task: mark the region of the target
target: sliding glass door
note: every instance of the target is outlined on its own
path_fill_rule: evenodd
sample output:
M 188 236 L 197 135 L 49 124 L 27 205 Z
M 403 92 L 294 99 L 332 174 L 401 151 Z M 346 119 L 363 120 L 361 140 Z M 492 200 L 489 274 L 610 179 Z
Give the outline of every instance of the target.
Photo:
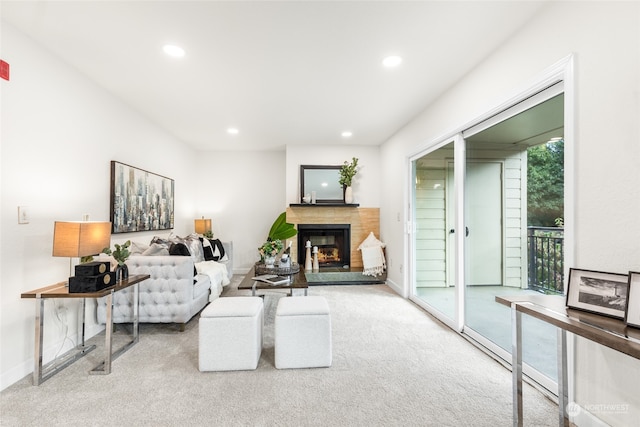
M 564 172 L 562 155 L 564 123 L 564 96 L 561 84 L 539 93 L 446 141 L 412 160 L 412 240 L 413 290 L 412 299 L 444 322 L 465 334 L 506 361 L 510 362 L 511 340 L 511 321 L 509 309 L 495 302 L 495 296 L 538 292 L 563 294 L 563 250 L 563 192 Z M 523 326 L 525 339 L 523 353 L 525 373 L 552 390 L 556 378 L 556 335 L 553 328 L 527 317 Z M 546 239 L 547 251 L 538 243 L 541 236 Z
M 412 206 L 414 222 L 414 262 L 415 294 L 418 299 L 441 317 L 453 321 L 455 317 L 456 304 L 454 267 L 455 263 L 453 233 L 449 232 L 455 228 L 453 224 L 455 212 L 453 176 L 454 170 L 454 142 L 450 141 L 437 149 L 412 161 L 413 201 Z

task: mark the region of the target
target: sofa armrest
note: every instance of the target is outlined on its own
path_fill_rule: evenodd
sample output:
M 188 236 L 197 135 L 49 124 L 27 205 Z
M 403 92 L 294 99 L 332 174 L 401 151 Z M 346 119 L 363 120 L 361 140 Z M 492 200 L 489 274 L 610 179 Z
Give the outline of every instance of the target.
M 225 252 L 226 257 L 227 255 L 227 260 L 225 263 L 226 267 L 227 265 L 228 278 L 231 279 L 233 275 L 233 241 L 230 241 L 226 242 L 222 242 Z

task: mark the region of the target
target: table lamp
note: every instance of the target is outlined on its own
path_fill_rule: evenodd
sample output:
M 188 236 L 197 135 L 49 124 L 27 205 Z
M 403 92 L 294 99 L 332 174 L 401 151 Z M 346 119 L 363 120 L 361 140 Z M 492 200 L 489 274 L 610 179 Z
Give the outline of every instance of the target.
M 53 252 L 53 256 L 58 257 L 70 257 L 70 275 L 73 276 L 72 258 L 77 257 L 78 258 L 100 254 L 104 248 L 110 246 L 111 230 L 111 222 L 86 221 L 66 222 L 60 221 L 56 221 L 54 225 Z
M 212 230 L 211 219 L 206 219 L 203 217 L 200 219 L 195 219 L 195 226 L 194 224 L 195 232 L 198 234 L 204 235 L 206 237 L 212 236 L 211 231 Z

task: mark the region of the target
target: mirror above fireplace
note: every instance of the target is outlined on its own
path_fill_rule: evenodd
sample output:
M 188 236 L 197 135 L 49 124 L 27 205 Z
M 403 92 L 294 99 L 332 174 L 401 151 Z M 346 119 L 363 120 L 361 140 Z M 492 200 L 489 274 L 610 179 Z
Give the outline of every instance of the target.
M 300 203 L 305 203 L 304 199 L 305 195 L 311 197 L 312 193 L 315 192 L 315 200 L 316 204 L 327 204 L 344 203 L 343 188 L 339 183 L 341 166 L 323 165 L 300 165 Z

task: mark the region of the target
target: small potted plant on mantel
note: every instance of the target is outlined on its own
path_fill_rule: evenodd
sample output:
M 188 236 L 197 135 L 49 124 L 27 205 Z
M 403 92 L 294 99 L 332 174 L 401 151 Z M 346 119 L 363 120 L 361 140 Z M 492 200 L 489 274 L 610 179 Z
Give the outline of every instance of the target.
M 347 205 L 353 203 L 352 182 L 353 179 L 357 173 L 358 158 L 353 157 L 351 163 L 345 161 L 340 170 L 340 177 L 339 184 L 343 185 L 344 193 L 344 201 Z

